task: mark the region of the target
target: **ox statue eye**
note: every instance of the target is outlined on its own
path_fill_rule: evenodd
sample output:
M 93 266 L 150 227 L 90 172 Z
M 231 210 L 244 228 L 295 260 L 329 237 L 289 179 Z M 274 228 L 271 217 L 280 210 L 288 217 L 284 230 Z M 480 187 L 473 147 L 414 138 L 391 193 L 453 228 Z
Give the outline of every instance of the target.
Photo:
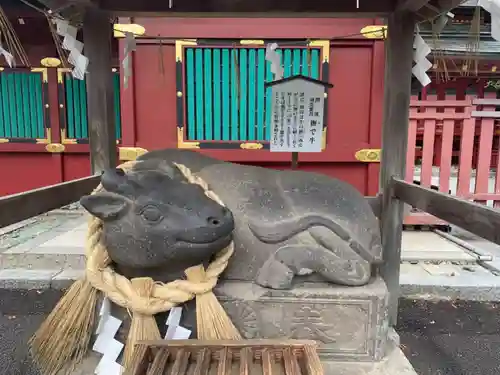
M 150 205 L 148 205 L 143 208 L 141 212 L 141 215 L 146 221 L 151 222 L 157 222 L 161 220 L 162 219 L 162 215 L 158 208 L 154 206 Z

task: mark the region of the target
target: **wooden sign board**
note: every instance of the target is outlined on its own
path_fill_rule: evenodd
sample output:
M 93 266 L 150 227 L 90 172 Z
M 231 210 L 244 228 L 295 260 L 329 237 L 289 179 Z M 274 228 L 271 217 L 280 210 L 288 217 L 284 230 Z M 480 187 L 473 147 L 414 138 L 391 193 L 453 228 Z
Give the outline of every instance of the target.
M 275 152 L 321 152 L 322 147 L 324 103 L 325 97 L 325 87 L 331 87 L 332 85 L 304 76 L 294 76 L 272 82 L 266 85 L 272 87 L 272 105 L 270 151 Z

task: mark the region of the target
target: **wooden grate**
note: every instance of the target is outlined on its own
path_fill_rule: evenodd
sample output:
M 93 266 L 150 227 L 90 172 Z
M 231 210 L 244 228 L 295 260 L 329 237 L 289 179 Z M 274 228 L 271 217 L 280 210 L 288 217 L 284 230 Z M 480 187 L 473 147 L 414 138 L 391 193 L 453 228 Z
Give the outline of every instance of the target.
M 252 340 L 230 341 L 223 340 L 217 341 L 189 340 L 163 340 L 139 342 L 134 352 L 134 358 L 125 375 L 252 375 L 323 375 L 323 371 L 314 341 L 294 340 Z

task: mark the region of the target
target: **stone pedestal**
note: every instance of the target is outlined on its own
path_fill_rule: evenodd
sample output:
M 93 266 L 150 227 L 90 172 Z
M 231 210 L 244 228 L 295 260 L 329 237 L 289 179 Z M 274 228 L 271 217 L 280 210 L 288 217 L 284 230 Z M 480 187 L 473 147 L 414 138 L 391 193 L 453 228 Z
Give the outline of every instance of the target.
M 361 287 L 345 287 L 313 282 L 299 284 L 290 290 L 270 290 L 249 282 L 226 281 L 220 280 L 216 290 L 216 294 L 234 323 L 245 338 L 277 338 L 314 339 L 321 343 L 319 354 L 324 361 L 379 361 L 385 356 L 388 338 L 388 328 L 387 309 L 388 291 L 382 278 L 374 278 L 369 284 Z

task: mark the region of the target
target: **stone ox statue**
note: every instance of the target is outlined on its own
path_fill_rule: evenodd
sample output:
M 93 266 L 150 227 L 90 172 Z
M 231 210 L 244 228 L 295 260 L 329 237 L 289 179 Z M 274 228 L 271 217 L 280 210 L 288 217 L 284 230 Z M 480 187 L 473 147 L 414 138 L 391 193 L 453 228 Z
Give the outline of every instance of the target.
M 309 274 L 304 280 L 318 278 L 333 283 L 349 286 L 361 286 L 370 281 L 372 265 L 381 261 L 381 245 L 378 222 L 368 203 L 357 190 L 345 182 L 319 174 L 299 171 L 283 171 L 226 163 L 189 150 L 167 149 L 149 152 L 139 158 L 133 168 L 126 174 L 120 169 L 107 170 L 102 177 L 102 184 L 106 191 L 82 198 L 81 202 L 87 211 L 103 220 L 105 244 L 118 272 L 129 278 L 146 276 L 164 282 L 184 278 L 183 271 L 188 267 L 202 263 L 207 264 L 213 256 L 233 239 L 235 243 L 235 252 L 223 276 L 224 279 L 251 281 L 268 288 L 287 289 L 292 287 L 294 276 Z M 188 183 L 173 162 L 185 165 L 195 174 L 202 178 L 228 207 L 224 208 L 204 195 L 202 187 Z M 193 324 L 185 323 L 189 327 L 195 329 Z

